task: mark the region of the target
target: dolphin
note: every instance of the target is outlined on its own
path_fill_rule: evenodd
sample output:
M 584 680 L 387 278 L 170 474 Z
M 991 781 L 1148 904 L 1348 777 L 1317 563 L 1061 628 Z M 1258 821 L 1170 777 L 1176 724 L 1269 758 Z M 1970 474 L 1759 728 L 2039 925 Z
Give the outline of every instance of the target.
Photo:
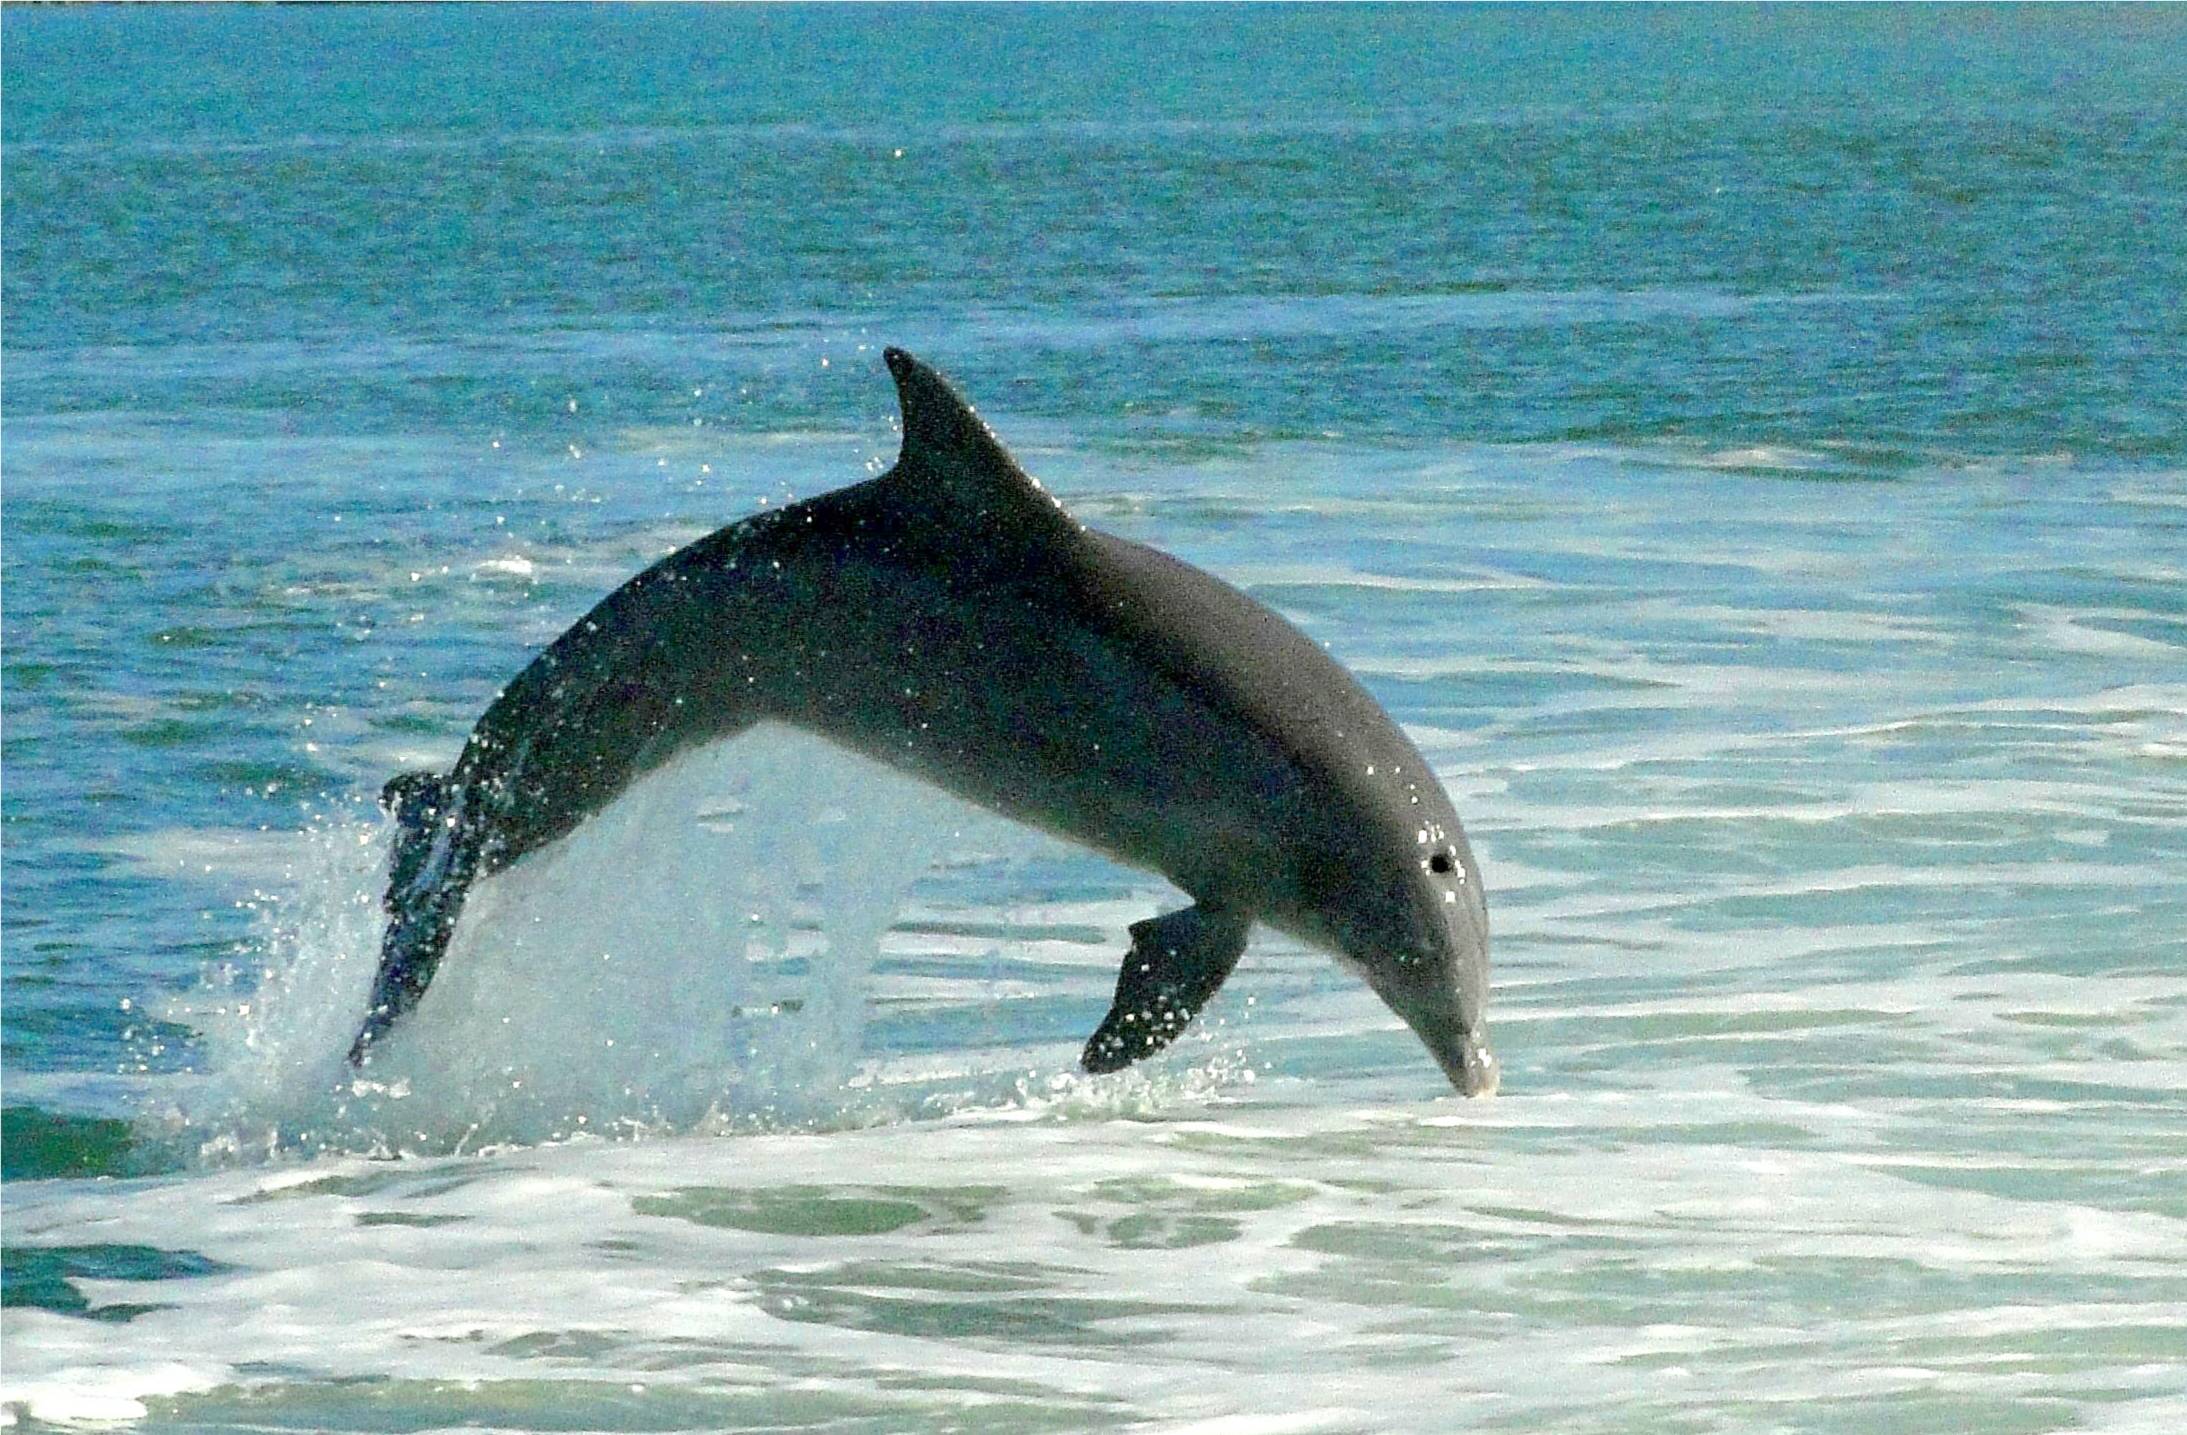
M 1330 952 L 1357 973 L 1416 1034 L 1452 1083 L 1468 1095 L 1494 1092 L 1499 1070 L 1486 1042 L 1487 918 L 1481 875 L 1452 805 L 1421 754 L 1359 683 L 1314 642 L 1268 608 L 1195 566 L 1079 523 L 1016 462 L 974 410 L 934 369 L 896 347 L 883 355 L 900 394 L 903 445 L 895 466 L 877 478 L 739 521 L 664 558 L 609 595 L 533 660 L 489 705 L 450 772 L 401 774 L 381 797 L 397 820 L 380 969 L 349 1061 L 365 1065 L 374 1044 L 424 996 L 473 882 L 558 841 L 671 756 L 767 720 L 801 728 L 1004 814 L 1170 879 L 1192 905 L 1133 924 L 1113 1003 L 1081 1054 L 1088 1072 L 1113 1072 L 1164 1048 L 1186 1028 L 1236 966 L 1256 921 Z

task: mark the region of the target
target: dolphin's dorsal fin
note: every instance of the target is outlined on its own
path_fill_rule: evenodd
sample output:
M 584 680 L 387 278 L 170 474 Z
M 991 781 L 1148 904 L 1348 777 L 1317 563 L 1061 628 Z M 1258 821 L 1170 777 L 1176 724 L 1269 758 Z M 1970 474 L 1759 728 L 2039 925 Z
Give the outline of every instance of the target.
M 941 509 L 951 522 L 997 529 L 1052 528 L 1077 531 L 1078 525 L 1016 461 L 979 415 L 938 372 L 902 349 L 890 347 L 883 354 L 899 391 L 903 437 L 899 460 L 887 481 L 910 502 L 925 510 Z

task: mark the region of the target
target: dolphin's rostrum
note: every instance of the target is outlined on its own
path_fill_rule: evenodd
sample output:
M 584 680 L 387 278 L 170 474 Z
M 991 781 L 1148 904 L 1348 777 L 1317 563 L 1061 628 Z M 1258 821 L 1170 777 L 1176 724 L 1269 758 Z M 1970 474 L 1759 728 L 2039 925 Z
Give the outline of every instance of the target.
M 386 898 L 389 919 L 371 1006 L 349 1056 L 356 1064 L 424 994 L 455 927 L 469 883 L 562 838 L 641 776 L 683 750 L 769 720 L 805 729 L 989 807 L 1169 878 L 1194 904 L 1133 925 L 1113 1005 L 1082 1053 L 1088 1071 L 1113 1072 L 1167 1046 L 1199 1012 L 1235 966 L 1257 920 L 1332 952 L 1354 969 L 1417 1034 L 1454 1084 L 1471 1095 L 1494 1090 L 1498 1068 L 1486 1045 L 1487 921 L 1479 871 L 1447 796 L 1414 746 L 1354 679 L 1283 618 L 1214 577 L 1162 553 L 1080 525 L 1017 464 L 971 407 L 928 365 L 888 349 L 904 415 L 900 460 L 883 476 L 733 524 L 656 563 L 610 595 L 537 657 L 488 707 L 451 772 L 403 774 L 382 795 L 400 826 Z

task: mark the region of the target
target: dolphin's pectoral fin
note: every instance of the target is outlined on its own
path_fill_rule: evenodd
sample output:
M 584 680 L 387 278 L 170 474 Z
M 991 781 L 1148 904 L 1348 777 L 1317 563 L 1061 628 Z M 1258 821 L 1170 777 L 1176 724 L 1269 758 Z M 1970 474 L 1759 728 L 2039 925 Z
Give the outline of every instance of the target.
M 1185 1029 L 1233 970 L 1245 947 L 1251 919 L 1227 909 L 1195 906 L 1132 924 L 1133 946 L 1123 961 L 1113 1006 L 1084 1049 L 1080 1064 L 1097 1075 L 1117 1071 L 1166 1047 Z

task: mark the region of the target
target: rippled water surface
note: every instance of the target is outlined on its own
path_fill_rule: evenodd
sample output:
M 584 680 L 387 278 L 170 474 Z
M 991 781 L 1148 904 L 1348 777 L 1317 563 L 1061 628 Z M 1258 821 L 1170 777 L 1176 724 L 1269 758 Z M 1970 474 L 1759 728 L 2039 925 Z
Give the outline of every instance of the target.
M 2179 10 L 1898 12 L 510 10 L 28 11 L 5 14 L 5 1354 L 0 1419 L 258 1430 L 2173 1431 L 2187 1424 L 2187 1003 L 2187 33 Z M 1323 640 L 1409 728 L 1465 815 L 1491 896 L 1501 1096 L 1465 1102 L 1373 995 L 1319 954 L 1264 933 L 1191 1038 L 1123 1077 L 1073 1075 L 1135 922 L 1178 901 L 1165 886 L 788 733 L 766 730 L 666 768 L 561 847 L 481 888 L 430 1001 L 363 1084 L 339 1062 L 371 979 L 388 830 L 369 799 L 390 772 L 449 761 L 484 702 L 536 649 L 635 569 L 724 522 L 878 472 L 896 448 L 885 343 L 938 362 L 1076 515 L 1219 572 Z

